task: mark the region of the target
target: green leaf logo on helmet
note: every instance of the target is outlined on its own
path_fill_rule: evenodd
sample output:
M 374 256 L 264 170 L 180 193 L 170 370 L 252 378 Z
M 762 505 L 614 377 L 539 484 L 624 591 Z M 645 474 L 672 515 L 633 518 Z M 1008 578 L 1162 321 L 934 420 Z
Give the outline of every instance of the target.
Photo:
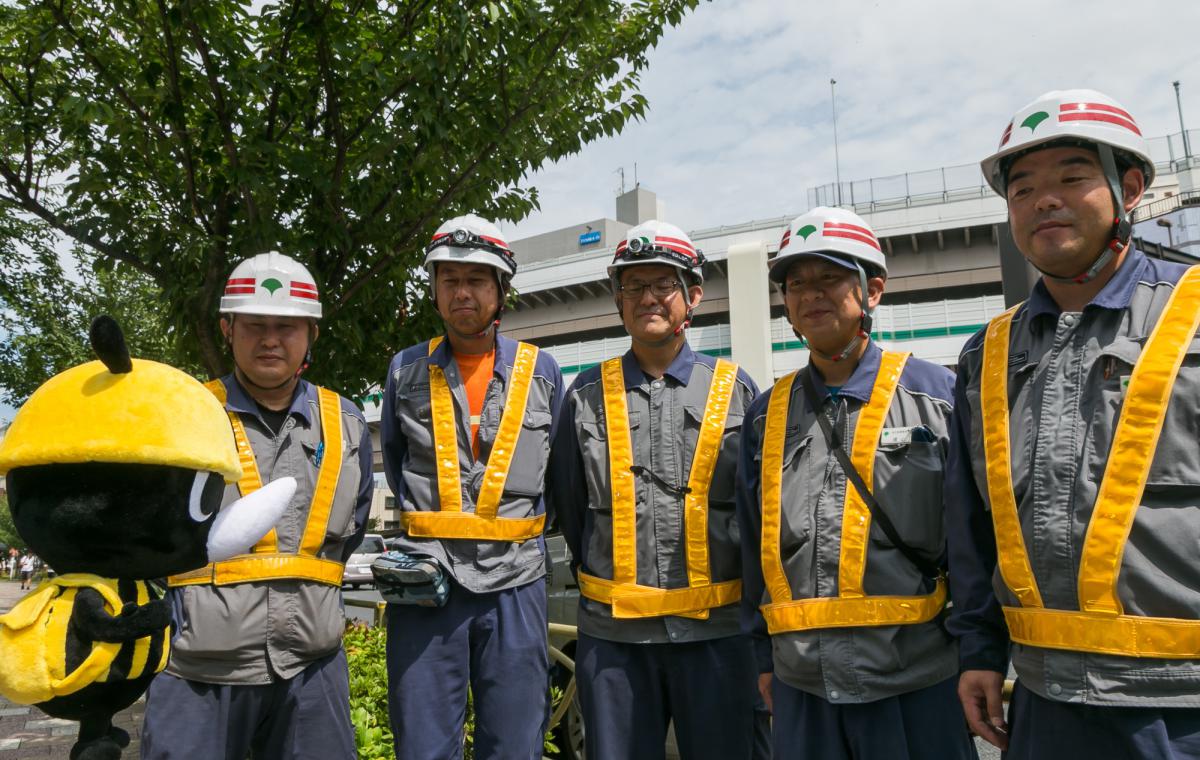
M 1044 121 L 1050 118 L 1050 114 L 1045 111 L 1038 111 L 1029 115 L 1021 122 L 1020 126 L 1029 128 L 1031 132 L 1036 131 L 1037 127 Z
M 277 278 L 268 278 L 262 282 L 260 286 L 268 291 L 272 295 L 279 289 L 283 287 L 283 285 Z
M 810 224 L 804 226 L 797 230 L 797 234 L 806 240 L 811 234 L 817 230 L 817 226 Z

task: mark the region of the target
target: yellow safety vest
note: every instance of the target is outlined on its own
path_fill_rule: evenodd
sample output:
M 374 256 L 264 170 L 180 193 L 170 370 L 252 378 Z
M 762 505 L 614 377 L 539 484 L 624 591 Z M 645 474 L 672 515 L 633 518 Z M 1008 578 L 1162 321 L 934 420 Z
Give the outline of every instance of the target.
M 737 602 L 741 596 L 741 580 L 711 583 L 708 540 L 708 497 L 712 477 L 720 451 L 729 406 L 737 377 L 737 364 L 718 359 L 709 391 L 691 467 L 684 507 L 685 539 L 689 586 L 665 590 L 637 584 L 636 513 L 636 490 L 632 468 L 634 462 L 621 357 L 604 361 L 601 368 L 608 443 L 612 505 L 613 561 L 613 580 L 578 572 L 580 593 L 589 599 L 611 605 L 613 618 L 641 618 L 673 615 L 707 620 L 710 609 Z
M 792 590 L 784 570 L 780 545 L 782 518 L 782 480 L 787 421 L 792 385 L 798 374 L 794 372 L 777 381 L 770 395 L 762 441 L 761 476 L 762 523 L 761 564 L 771 603 L 760 606 L 770 634 L 827 628 L 916 624 L 933 619 L 945 606 L 947 593 L 944 579 L 939 579 L 933 593 L 922 596 L 865 595 L 863 581 L 872 514 L 857 490 L 847 480 L 843 509 L 837 597 L 793 599 Z M 909 353 L 884 352 L 869 401 L 860 411 L 853 438 L 851 461 L 865 483 L 873 485 L 873 470 L 880 433 Z
M 284 579 L 306 580 L 340 587 L 343 576 L 343 562 L 316 556 L 324 542 L 342 464 L 343 450 L 340 399 L 337 394 L 324 388 L 317 388 L 318 393 L 324 451 L 305 528 L 297 553 L 279 552 L 277 544 L 277 535 L 274 528 L 254 546 L 249 554 L 240 555 L 191 571 L 169 577 L 168 582 L 171 587 L 191 585 L 229 585 L 248 582 Z M 263 484 L 244 426 L 236 412 L 228 411 L 243 472 L 238 488 L 243 497 L 261 488 Z M 226 388 L 220 380 L 213 380 L 205 385 L 222 404 L 226 404 Z
M 987 482 L 1002 578 L 1021 606 L 1003 608 L 1011 639 L 1024 645 L 1137 657 L 1200 658 L 1200 620 L 1127 615 L 1116 592 L 1125 545 L 1148 475 L 1175 379 L 1200 320 L 1200 267 L 1191 267 L 1179 281 L 1133 370 L 1082 549 L 1077 587 L 1079 610 L 1045 609 L 1026 550 L 1012 484 L 1007 379 L 1010 325 L 1018 306 L 991 320 L 985 336 L 981 385 L 981 398 Z
M 170 628 L 127 642 L 92 641 L 84 660 L 68 671 L 67 648 L 72 635 L 70 623 L 76 596 L 83 589 L 91 589 L 100 594 L 113 617 L 119 617 L 127 603 L 146 604 L 152 600 L 146 581 L 134 581 L 134 598 L 127 602 L 121 597 L 118 580 L 84 573 L 70 573 L 45 581 L 0 618 L 0 650 L 5 654 L 0 660 L 0 695 L 20 704 L 33 704 L 73 694 L 91 684 L 117 680 L 134 680 L 149 672 L 158 673 L 166 666 L 169 655 Z M 125 647 L 132 647 L 130 664 L 124 676 L 109 671 Z M 155 638 L 161 647 L 157 660 L 150 662 L 149 657 Z
M 410 536 L 446 539 L 466 539 L 523 542 L 541 535 L 544 528 L 545 514 L 524 518 L 498 517 L 497 512 L 521 430 L 538 353 L 538 347 L 519 342 L 509 381 L 510 386 L 497 433 L 487 462 L 474 513 L 464 512 L 459 457 L 457 427 L 453 398 L 442 368 L 431 363 L 429 367 L 432 420 L 440 510 L 407 512 L 402 514 L 402 525 Z M 438 337 L 429 342 L 430 356 L 442 340 Z

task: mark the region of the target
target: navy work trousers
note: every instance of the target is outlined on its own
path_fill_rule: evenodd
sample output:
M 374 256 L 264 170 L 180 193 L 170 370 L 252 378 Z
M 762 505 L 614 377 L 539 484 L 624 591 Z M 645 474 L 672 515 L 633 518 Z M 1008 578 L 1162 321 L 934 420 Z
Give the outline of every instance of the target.
M 755 756 L 756 698 L 756 669 L 749 639 L 738 636 L 695 642 L 635 644 L 609 641 L 580 634 L 576 652 L 576 673 L 584 725 L 587 758 L 634 760 L 663 760 L 668 724 L 673 720 L 681 760 L 749 760 Z
M 444 608 L 389 604 L 387 651 L 389 707 L 397 760 L 452 760 L 461 757 L 468 687 L 471 691 L 475 716 L 474 757 L 480 760 L 540 760 L 548 714 L 547 607 L 545 578 L 515 588 L 478 595 L 454 584 Z
M 1010 745 L 1005 757 L 1011 760 L 1061 760 L 1074 757 L 1110 760 L 1200 760 L 1200 709 L 1188 708 L 1122 707 L 1087 705 L 1053 701 L 1034 694 L 1017 681 L 1009 710 Z
M 972 760 L 978 757 L 957 696 L 958 677 L 954 677 L 926 688 L 868 703 L 838 704 L 794 688 L 776 678 L 772 679 L 774 753 L 777 760 Z
M 348 668 L 344 651 L 339 650 L 311 664 L 293 678 L 262 685 L 224 685 L 189 681 L 163 673 L 153 678 L 148 693 L 141 738 L 142 760 L 194 760 L 198 758 L 243 760 L 249 756 L 255 760 L 353 760 L 357 757 L 350 718 Z

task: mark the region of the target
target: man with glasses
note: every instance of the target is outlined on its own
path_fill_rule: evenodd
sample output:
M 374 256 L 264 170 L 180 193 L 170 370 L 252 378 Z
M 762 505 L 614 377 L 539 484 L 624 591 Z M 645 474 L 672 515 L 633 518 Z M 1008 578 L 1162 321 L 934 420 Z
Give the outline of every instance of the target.
M 953 376 L 948 370 L 902 353 L 882 350 L 870 337 L 873 313 L 883 295 L 888 270 L 879 241 L 863 219 L 844 209 L 819 207 L 795 219 L 785 232 L 777 254 L 770 260 L 769 276 L 783 291 L 786 313 L 794 332 L 810 347 L 810 365 L 782 378 L 749 408 L 742 440 L 738 490 L 745 586 L 743 604 L 747 629 L 755 638 L 762 695 L 772 704 L 775 757 L 833 760 L 955 760 L 975 757 L 975 750 L 956 705 L 956 649 L 939 624 L 948 597 L 944 578 L 941 482 L 947 444 Z
M 667 726 L 673 719 L 681 757 L 738 760 L 752 757 L 755 725 L 754 663 L 748 639 L 740 634 L 738 616 L 741 565 L 733 502 L 740 422 L 757 388 L 736 365 L 692 351 L 684 334 L 702 297 L 702 255 L 680 229 L 664 222 L 649 221 L 630 230 L 608 269 L 619 315 L 632 341 L 631 350 L 579 375 L 567 394 L 552 447 L 548 494 L 570 548 L 581 594 L 576 664 L 588 757 L 648 760 L 664 757 Z
M 548 683 L 543 486 L 552 423 L 562 392 L 561 372 L 552 357 L 530 345 L 499 336 L 497 329 L 517 263 L 496 225 L 472 214 L 444 222 L 426 248 L 425 266 L 446 334 L 405 349 L 395 356 L 388 371 L 381 420 L 385 473 L 402 511 L 400 579 L 428 571 L 430 579 L 427 593 L 404 595 L 382 585 L 389 600 L 387 654 L 389 706 L 396 756 L 401 760 L 439 760 L 461 756 L 469 688 L 475 711 L 474 756 L 483 759 L 535 760 L 542 757 Z

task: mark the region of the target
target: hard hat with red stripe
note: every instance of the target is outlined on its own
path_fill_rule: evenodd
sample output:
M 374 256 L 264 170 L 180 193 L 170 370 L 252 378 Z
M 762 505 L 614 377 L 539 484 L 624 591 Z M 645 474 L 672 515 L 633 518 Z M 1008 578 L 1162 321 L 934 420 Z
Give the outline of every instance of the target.
M 870 226 L 858 215 L 841 208 L 817 207 L 793 220 L 785 231 L 777 253 L 768 262 L 770 279 L 777 283 L 782 283 L 791 264 L 802 257 L 811 256 L 819 257 L 848 268 L 855 269 L 855 261 L 881 271 L 886 276 L 887 267 L 880 243 Z
M 278 252 L 272 251 L 257 255 L 238 264 L 227 281 L 219 309 L 221 314 L 247 314 L 300 317 L 319 319 L 323 313 L 315 280 L 303 265 L 291 258 Z
M 447 220 L 439 227 L 426 247 L 425 267 L 429 272 L 431 283 L 434 277 L 434 265 L 439 262 L 479 263 L 495 268 L 501 276 L 503 286 L 517 272 L 517 265 L 512 252 L 500 230 L 492 223 L 472 213 Z
M 1144 187 L 1149 187 L 1155 177 L 1155 167 L 1148 150 L 1148 145 L 1135 119 L 1120 103 L 1101 92 L 1087 89 L 1074 89 L 1047 92 L 1018 111 L 1003 131 L 998 149 L 981 162 L 982 173 L 995 192 L 1005 197 L 1009 170 L 1020 157 L 1034 151 L 1054 147 L 1079 147 L 1095 151 L 1114 201 L 1114 214 L 1111 237 L 1087 269 L 1068 278 L 1042 271 L 1043 275 L 1057 281 L 1083 284 L 1093 280 L 1131 241 L 1132 222 L 1125 207 L 1123 180 L 1128 167 L 1140 168 L 1145 178 Z
M 702 268 L 705 261 L 702 251 L 696 248 L 686 233 L 674 225 L 656 220 L 649 220 L 630 229 L 625 238 L 618 245 L 612 262 L 607 271 L 610 278 L 615 278 L 622 267 L 647 264 L 661 264 L 674 267 L 692 276 L 695 282 L 703 282 Z
M 1152 182 L 1155 174 L 1154 164 L 1149 155 L 1148 145 L 1135 119 L 1119 102 L 1100 92 L 1086 88 L 1047 92 L 1016 112 L 1002 133 L 998 149 L 981 162 L 981 171 L 989 184 L 999 195 L 1004 195 L 1008 168 L 1016 156 L 1051 143 L 1106 145 L 1119 154 L 1123 154 L 1127 162 L 1142 169 L 1145 175 L 1147 188 Z

